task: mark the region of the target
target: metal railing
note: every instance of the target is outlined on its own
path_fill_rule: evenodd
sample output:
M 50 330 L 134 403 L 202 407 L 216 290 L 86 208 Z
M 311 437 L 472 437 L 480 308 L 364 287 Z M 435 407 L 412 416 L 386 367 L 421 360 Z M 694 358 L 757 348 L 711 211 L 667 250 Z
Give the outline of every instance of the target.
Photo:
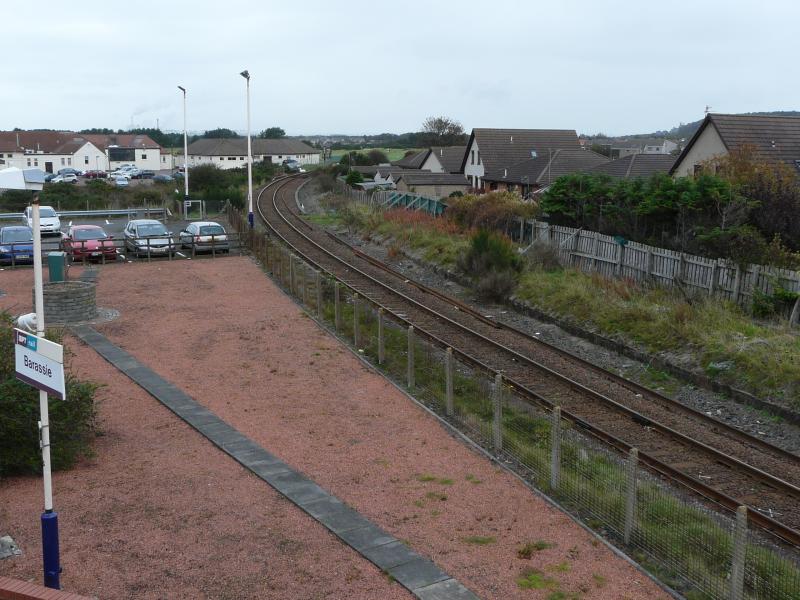
M 86 210 L 56 211 L 58 218 L 69 217 L 92 217 L 115 216 L 136 216 L 141 213 L 147 216 L 154 215 L 159 215 L 166 216 L 170 214 L 169 210 L 165 207 L 142 207 L 138 208 L 118 209 L 100 209 Z M 0 220 L 22 220 L 24 217 L 24 213 L 0 213 Z

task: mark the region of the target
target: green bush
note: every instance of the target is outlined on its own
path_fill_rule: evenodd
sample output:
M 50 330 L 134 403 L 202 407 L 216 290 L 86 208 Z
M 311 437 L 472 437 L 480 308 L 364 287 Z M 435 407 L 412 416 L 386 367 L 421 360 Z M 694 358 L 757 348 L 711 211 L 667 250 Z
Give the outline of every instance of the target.
M 9 313 L 0 312 L 0 478 L 17 474 L 35 474 L 41 472 L 41 455 L 38 430 L 39 412 L 39 391 L 16 379 L 14 365 L 13 323 Z M 67 401 L 61 401 L 51 397 L 49 405 L 52 469 L 57 470 L 71 468 L 80 456 L 91 455 L 91 440 L 96 432 L 95 384 L 79 380 L 66 372 Z M 50 335 L 49 339 L 59 340 Z
M 458 266 L 464 273 L 472 278 L 479 296 L 489 299 L 500 300 L 508 297 L 513 291 L 516 285 L 518 275 L 522 268 L 523 264 L 512 243 L 509 239 L 495 232 L 480 229 L 471 239 L 469 248 L 459 259 Z
M 350 171 L 346 178 L 346 184 L 352 187 L 359 183 L 364 181 L 363 177 L 361 173 L 357 171 Z

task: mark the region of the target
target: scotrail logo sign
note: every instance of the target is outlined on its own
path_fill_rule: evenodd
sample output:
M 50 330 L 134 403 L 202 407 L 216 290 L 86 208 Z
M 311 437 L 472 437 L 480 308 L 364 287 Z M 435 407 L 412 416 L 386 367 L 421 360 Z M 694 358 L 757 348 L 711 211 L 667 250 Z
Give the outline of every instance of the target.
M 29 349 L 35 352 L 37 349 L 37 342 L 38 338 L 35 336 L 27 334 L 21 331 L 17 330 L 17 344 L 24 346 Z

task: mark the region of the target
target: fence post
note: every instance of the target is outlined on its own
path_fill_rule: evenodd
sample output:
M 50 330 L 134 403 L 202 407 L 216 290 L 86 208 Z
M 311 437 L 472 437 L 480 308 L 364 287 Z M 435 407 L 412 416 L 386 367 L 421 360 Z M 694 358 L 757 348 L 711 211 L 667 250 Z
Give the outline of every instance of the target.
M 593 242 L 591 256 L 592 254 L 591 265 L 591 271 L 597 272 L 598 268 L 599 258 L 598 252 L 599 248 L 599 232 L 595 231 L 593 234 Z
M 733 538 L 732 561 L 731 577 L 730 600 L 743 600 L 744 596 L 744 586 L 745 564 L 747 537 L 747 506 L 739 506 L 737 510 L 734 534 Z
M 302 285 L 302 304 L 307 307 L 308 301 L 307 287 L 308 281 L 308 267 L 305 263 L 301 261 L 300 264 L 300 277 Z
M 559 405 L 553 408 L 551 415 L 551 462 L 550 485 L 551 489 L 555 490 L 559 487 L 560 473 L 561 435 L 561 409 Z
M 647 250 L 646 261 L 646 279 L 652 280 L 654 275 L 654 254 L 651 247 L 648 246 Z
M 414 326 L 409 326 L 407 335 L 408 339 L 407 358 L 407 381 L 409 389 L 413 389 L 415 384 L 415 376 L 414 345 Z
M 334 314 L 334 321 L 335 329 L 338 333 L 341 325 L 341 317 L 340 294 L 340 284 L 337 280 L 334 283 Z
M 631 535 L 634 527 L 636 510 L 637 496 L 638 453 L 638 449 L 631 447 L 626 466 L 626 478 L 627 480 L 626 493 L 624 531 L 624 540 L 625 544 L 629 544 Z
M 353 293 L 353 327 L 354 345 L 357 350 L 359 346 L 359 297 L 358 293 Z
M 493 447 L 496 455 L 502 451 L 503 446 L 502 427 L 502 411 L 503 389 L 503 378 L 501 373 L 497 373 L 495 376 L 493 394 Z
M 385 362 L 385 351 L 384 328 L 384 309 L 379 307 L 378 312 L 378 364 L 381 365 Z
M 686 263 L 685 256 L 683 252 L 679 253 L 678 274 L 677 279 L 681 284 L 685 283 L 685 279 Z
M 717 283 L 719 270 L 719 258 L 712 264 L 711 277 L 709 287 L 709 295 L 713 295 L 715 292 L 717 287 Z
M 740 266 L 737 263 L 735 272 L 733 288 L 733 301 L 738 304 L 740 299 L 741 287 L 742 271 Z
M 798 318 L 800 318 L 800 297 L 798 297 L 795 302 L 789 318 L 789 326 L 791 327 L 795 326 L 798 322 Z
M 317 317 L 321 320 L 323 315 L 322 300 L 323 300 L 322 289 L 322 279 L 320 271 L 315 271 L 315 284 Z
M 294 282 L 295 278 L 294 273 L 295 268 L 294 263 L 294 255 L 289 254 L 289 261 L 288 259 L 289 267 L 289 279 L 288 286 L 290 293 L 294 294 Z
M 625 253 L 625 246 L 619 243 L 619 251 L 618 258 L 616 266 L 615 273 L 617 277 L 621 276 L 622 272 Z
M 522 245 L 524 244 L 525 222 L 525 220 L 523 216 L 521 219 L 520 217 L 520 233 L 519 244 Z
M 453 398 L 453 352 L 451 347 L 447 347 L 445 355 L 445 397 L 446 415 L 452 417 L 454 413 Z
M 760 277 L 761 269 L 760 265 L 753 265 L 753 270 L 751 287 L 752 291 L 751 290 L 752 295 L 751 298 L 755 298 L 755 294 L 758 288 L 759 279 Z

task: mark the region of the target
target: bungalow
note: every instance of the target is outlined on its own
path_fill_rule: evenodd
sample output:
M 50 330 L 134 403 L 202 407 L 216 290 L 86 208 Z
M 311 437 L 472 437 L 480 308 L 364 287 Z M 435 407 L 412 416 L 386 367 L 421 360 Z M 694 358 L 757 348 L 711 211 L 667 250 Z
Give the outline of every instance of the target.
M 676 157 L 668 154 L 631 154 L 615 160 L 597 165 L 589 170 L 590 173 L 604 173 L 614 178 L 625 179 L 647 178 L 657 173 L 668 173 L 675 162 Z
M 437 173 L 422 171 L 407 170 L 397 176 L 396 187 L 397 191 L 412 192 L 424 196 L 439 199 L 450 195 L 455 192 L 466 193 L 470 184 L 462 174 Z
M 466 153 L 466 146 L 451 146 L 449 147 L 434 147 L 430 148 L 427 155 L 420 168 L 423 170 L 440 173 L 460 173 L 465 153 Z
M 421 169 L 422 165 L 427 157 L 430 150 L 426 149 L 412 153 L 402 159 L 392 162 L 392 165 L 399 168 L 408 169 Z
M 161 146 L 148 136 L 140 134 L 80 134 L 98 148 L 102 150 L 107 159 L 107 166 L 102 168 L 109 170 L 113 170 L 125 164 L 132 164 L 142 170 L 156 170 L 161 169 Z M 94 169 L 94 166 L 86 168 Z
M 775 164 L 782 163 L 800 169 L 800 116 L 779 116 L 707 114 L 700 127 L 683 150 L 670 170 L 672 176 L 689 176 L 698 173 L 709 161 L 726 156 L 730 151 L 741 148 L 746 145 L 752 146 L 758 158 Z
M 484 188 L 484 176 L 489 173 L 496 177 L 507 169 L 524 161 L 550 155 L 557 150 L 581 150 L 575 130 L 515 129 L 499 129 L 477 128 L 472 130 L 459 172 L 463 173 L 471 180 L 472 188 Z
M 37 168 L 51 174 L 63 168 L 70 167 L 78 170 L 107 169 L 107 158 L 104 151 L 88 140 L 86 135 L 70 132 L 46 131 L 0 131 L 0 169 L 14 167 L 22 169 Z
M 212 164 L 222 169 L 246 167 L 247 163 L 247 138 L 218 139 L 214 138 L 201 138 L 189 145 L 188 150 L 189 160 L 187 166 L 191 167 L 203 164 Z M 288 159 L 294 160 L 302 165 L 319 164 L 320 160 L 320 151 L 298 140 L 284 139 L 268 139 L 256 138 L 251 141 L 253 161 L 258 162 L 266 161 L 279 164 Z
M 518 191 L 524 196 L 543 191 L 560 176 L 587 171 L 595 167 L 610 162 L 607 157 L 589 150 L 577 149 L 558 149 L 506 166 L 486 170 L 482 178 L 490 191 Z

